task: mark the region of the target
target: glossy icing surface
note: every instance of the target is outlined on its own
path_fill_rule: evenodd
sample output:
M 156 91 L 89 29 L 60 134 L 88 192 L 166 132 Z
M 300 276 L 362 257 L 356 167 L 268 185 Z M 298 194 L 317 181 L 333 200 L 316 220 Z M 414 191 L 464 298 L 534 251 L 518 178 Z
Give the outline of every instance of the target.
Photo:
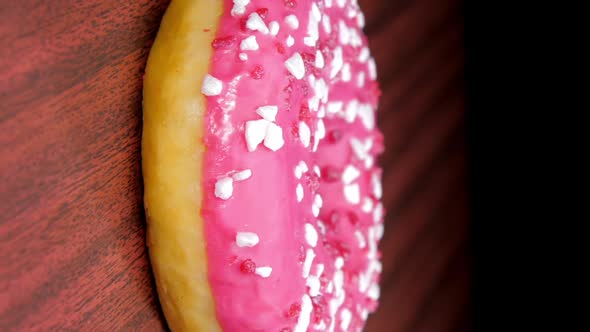
M 362 33 L 363 17 L 355 0 L 330 1 L 294 0 L 267 1 L 259 0 L 226 0 L 213 48 L 214 52 L 209 74 L 201 89 L 207 97 L 203 201 L 209 277 L 219 323 L 224 331 L 360 331 L 369 313 L 376 309 L 379 295 L 378 281 L 381 267 L 377 245 L 383 233 L 383 209 L 381 203 L 381 171 L 374 161 L 383 150 L 382 136 L 375 126 L 375 112 L 379 95 L 374 64 Z

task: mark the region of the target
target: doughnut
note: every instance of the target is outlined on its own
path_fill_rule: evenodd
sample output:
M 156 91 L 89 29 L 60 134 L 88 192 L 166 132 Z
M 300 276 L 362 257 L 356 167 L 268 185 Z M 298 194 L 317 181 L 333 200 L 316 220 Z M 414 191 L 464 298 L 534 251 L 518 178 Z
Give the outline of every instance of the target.
M 362 331 L 367 318 L 378 306 L 381 266 L 378 244 L 383 234 L 382 171 L 376 160 L 384 150 L 382 133 L 376 127 L 376 111 L 380 94 L 375 64 L 362 31 L 365 18 L 356 0 L 172 0 L 163 18 L 149 55 L 144 79 L 143 104 L 142 164 L 149 255 L 159 298 L 167 323 L 172 331 L 265 331 L 274 332 L 333 331 Z

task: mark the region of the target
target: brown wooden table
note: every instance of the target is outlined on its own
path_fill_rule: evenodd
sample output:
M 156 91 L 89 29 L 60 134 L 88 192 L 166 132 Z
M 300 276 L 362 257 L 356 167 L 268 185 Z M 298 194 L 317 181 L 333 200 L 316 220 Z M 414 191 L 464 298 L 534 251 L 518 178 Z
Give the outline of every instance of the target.
M 146 58 L 167 1 L 147 0 L 122 1 L 111 0 L 0 1 L 0 331 L 161 331 L 167 329 L 159 309 L 146 252 L 140 164 L 141 103 L 141 80 Z M 383 92 L 378 123 L 385 132 L 387 150 L 381 161 L 384 168 L 384 202 L 389 211 L 382 245 L 384 264 L 381 307 L 368 323 L 367 331 L 434 332 L 469 330 L 469 298 L 470 278 L 465 187 L 462 13 L 460 0 L 359 0 L 366 13 L 367 30 L 378 67 Z

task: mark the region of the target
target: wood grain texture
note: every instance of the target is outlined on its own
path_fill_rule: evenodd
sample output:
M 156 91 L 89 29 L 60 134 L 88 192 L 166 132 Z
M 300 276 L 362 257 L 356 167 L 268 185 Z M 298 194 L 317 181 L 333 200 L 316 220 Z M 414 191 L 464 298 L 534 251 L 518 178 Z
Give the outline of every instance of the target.
M 141 111 L 141 81 L 148 52 L 168 1 L 144 0 L 127 1 L 113 0 L 23 0 L 0 3 L 0 220 L 0 331 L 163 331 L 167 330 L 159 307 L 146 253 L 140 160 Z M 381 247 L 383 253 L 382 300 L 380 308 L 368 321 L 367 332 L 469 331 L 469 297 L 470 273 L 465 182 L 462 23 L 462 2 L 458 0 L 359 0 L 367 20 L 366 29 L 378 67 L 383 94 L 378 119 L 386 137 L 386 152 L 380 160 L 384 168 L 384 202 L 387 209 L 386 230 Z

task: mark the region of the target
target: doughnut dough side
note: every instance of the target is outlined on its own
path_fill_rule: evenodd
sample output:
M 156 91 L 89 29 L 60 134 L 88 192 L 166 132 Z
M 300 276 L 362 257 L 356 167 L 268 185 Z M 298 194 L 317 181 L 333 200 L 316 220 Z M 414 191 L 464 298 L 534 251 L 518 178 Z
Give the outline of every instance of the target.
M 203 227 L 203 220 L 200 214 L 202 202 L 202 159 L 204 152 L 202 141 L 204 127 L 203 118 L 206 109 L 205 98 L 199 89 L 208 70 L 213 51 L 210 45 L 215 36 L 219 19 L 223 10 L 223 0 L 173 0 L 163 18 L 157 37 L 149 55 L 144 81 L 143 100 L 143 112 L 142 163 L 145 192 L 144 197 L 148 227 L 147 240 L 152 267 L 154 272 L 160 301 L 171 331 L 221 331 L 215 315 L 215 307 L 207 277 L 207 265 Z

